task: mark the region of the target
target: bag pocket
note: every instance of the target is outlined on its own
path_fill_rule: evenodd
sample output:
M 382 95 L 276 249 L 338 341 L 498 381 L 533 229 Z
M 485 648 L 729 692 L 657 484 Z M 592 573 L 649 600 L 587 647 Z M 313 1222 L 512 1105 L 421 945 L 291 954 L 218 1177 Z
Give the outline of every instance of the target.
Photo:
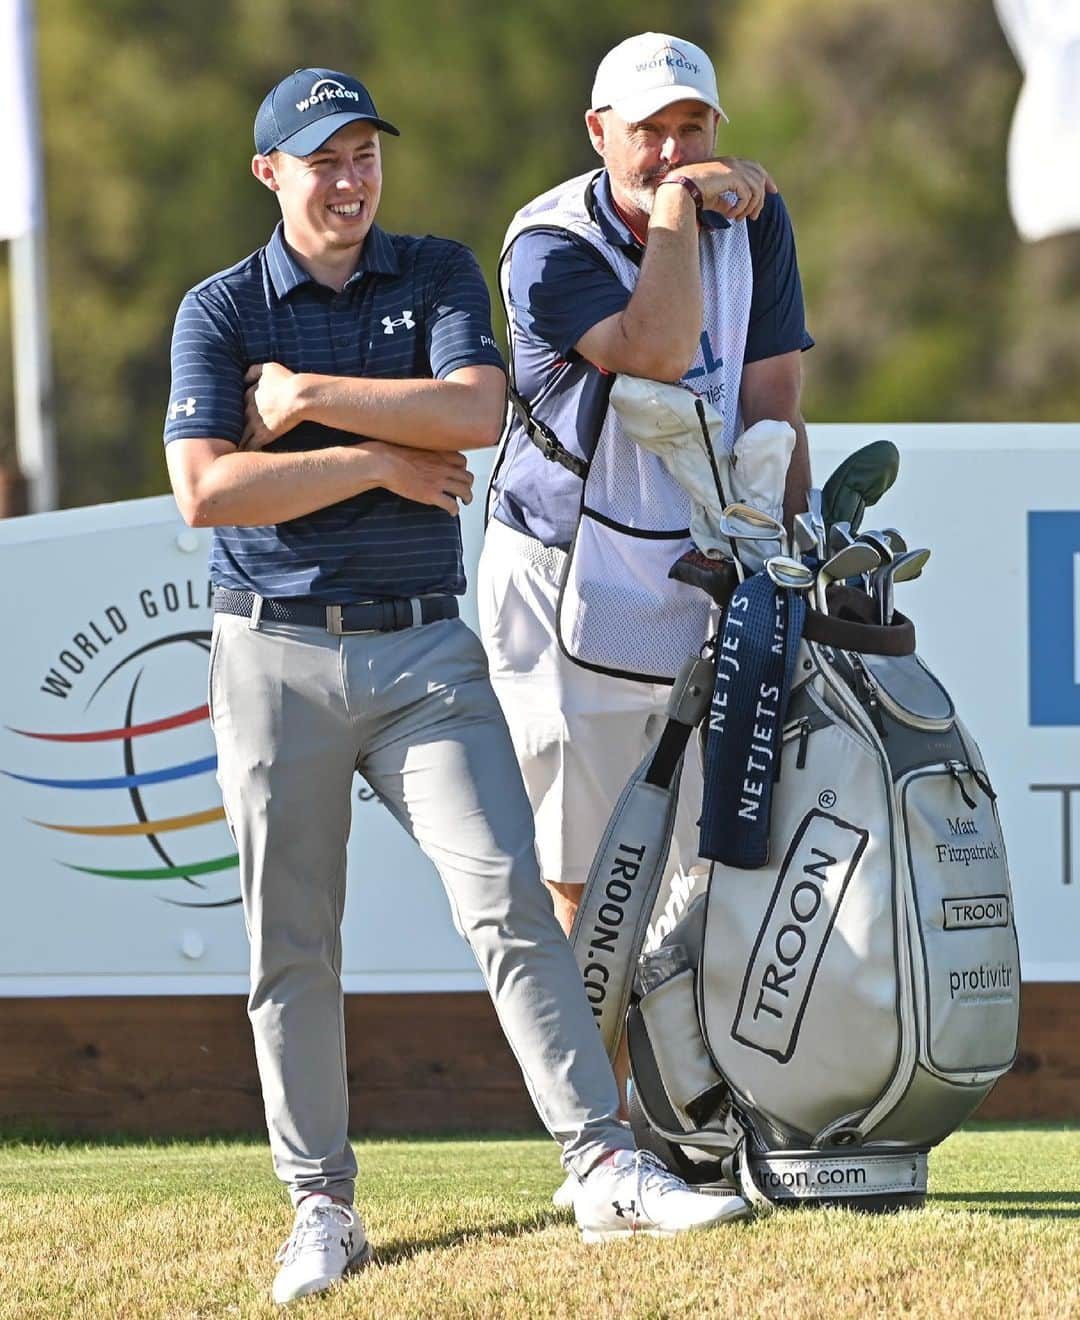
M 914 917 L 915 990 L 925 1064 L 943 1078 L 961 1075 L 968 1081 L 1005 1071 L 1014 1060 L 1018 1034 L 1020 966 L 1005 849 L 992 788 L 983 771 L 957 759 L 912 771 L 896 785 L 905 838 Z
M 650 988 L 640 1000 L 639 1008 L 662 1085 L 673 1110 L 686 1132 L 700 1128 L 717 1108 L 726 1092 L 726 1088 L 707 1051 L 697 1016 L 693 969 L 687 966 Z M 642 958 L 640 974 L 647 982 L 651 965 L 663 957 L 670 957 L 673 948 L 666 947 Z
M 566 565 L 557 608 L 557 634 L 560 646 L 569 658 L 591 669 L 641 681 L 672 683 L 688 655 L 698 652 L 709 635 L 713 606 L 703 591 L 666 577 L 671 564 L 693 544 L 684 533 L 633 531 L 598 516 L 585 508 Z

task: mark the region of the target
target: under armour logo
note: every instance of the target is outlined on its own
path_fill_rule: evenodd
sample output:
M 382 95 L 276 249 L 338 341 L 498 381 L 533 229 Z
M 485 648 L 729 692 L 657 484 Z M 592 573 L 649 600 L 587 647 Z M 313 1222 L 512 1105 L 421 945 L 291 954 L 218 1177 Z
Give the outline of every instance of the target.
M 616 1201 L 611 1202 L 616 1213 L 619 1218 L 634 1218 L 636 1213 L 636 1200 L 632 1199 L 625 1206 Z
M 412 311 L 411 309 L 403 310 L 400 318 L 396 319 L 392 319 L 388 316 L 382 317 L 382 324 L 384 328 L 384 334 L 388 335 L 392 335 L 396 327 L 400 326 L 408 330 L 413 329 L 415 324 Z
M 197 401 L 195 397 L 189 397 L 181 401 L 178 401 L 172 404 L 169 410 L 169 420 L 176 420 L 178 416 L 182 413 L 189 418 L 195 414 Z
M 351 1229 L 346 1238 L 340 1239 L 340 1244 L 347 1255 L 352 1255 L 354 1246 L 354 1237 Z

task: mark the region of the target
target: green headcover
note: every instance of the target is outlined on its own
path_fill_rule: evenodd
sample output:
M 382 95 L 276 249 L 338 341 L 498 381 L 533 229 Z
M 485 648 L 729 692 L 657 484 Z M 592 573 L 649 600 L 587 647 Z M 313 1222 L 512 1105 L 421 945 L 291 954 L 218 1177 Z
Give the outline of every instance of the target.
M 894 483 L 899 469 L 899 451 L 891 441 L 879 440 L 862 447 L 839 465 L 825 483 L 822 493 L 822 515 L 827 528 L 838 522 L 849 521 L 853 533 L 858 532 L 866 507 L 874 505 Z

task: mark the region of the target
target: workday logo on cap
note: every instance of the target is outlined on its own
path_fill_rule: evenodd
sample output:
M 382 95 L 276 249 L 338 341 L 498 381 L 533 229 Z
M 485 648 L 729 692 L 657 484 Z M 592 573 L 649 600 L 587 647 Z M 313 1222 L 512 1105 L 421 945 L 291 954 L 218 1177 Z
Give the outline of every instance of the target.
M 699 100 L 717 111 L 726 122 L 727 117 L 720 106 L 714 68 L 707 54 L 695 44 L 664 34 L 648 32 L 625 40 L 608 53 L 599 65 L 593 87 L 591 106 L 594 111 L 609 107 L 628 122 L 636 122 L 679 100 Z
M 297 111 L 302 113 L 324 101 L 337 98 L 358 103 L 361 98 L 359 92 L 348 89 L 340 82 L 334 79 L 320 78 L 313 85 L 308 96 L 297 102 L 296 107 Z
M 701 73 L 701 66 L 693 61 L 686 53 L 675 46 L 669 43 L 663 45 L 652 55 L 641 62 L 635 65 L 635 71 L 640 74 L 664 67 L 680 70 L 684 69 L 693 76 Z
M 379 117 L 372 98 L 365 86 L 349 75 L 322 68 L 308 68 L 295 71 L 276 85 L 267 95 L 260 106 L 255 121 L 255 149 L 261 156 L 277 149 L 296 156 L 305 156 L 317 151 L 336 131 L 354 121 L 370 122 L 380 129 L 397 137 L 398 131 L 393 125 Z

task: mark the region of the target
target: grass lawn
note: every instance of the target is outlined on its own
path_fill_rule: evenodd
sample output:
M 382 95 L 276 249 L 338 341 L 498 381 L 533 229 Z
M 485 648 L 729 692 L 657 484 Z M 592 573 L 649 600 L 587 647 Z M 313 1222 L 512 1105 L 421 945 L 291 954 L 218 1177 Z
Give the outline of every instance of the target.
M 976 1126 L 956 1134 L 931 1155 L 931 1199 L 926 1209 L 878 1218 L 837 1211 L 795 1211 L 689 1238 L 584 1246 L 568 1217 L 550 1206 L 549 1195 L 562 1179 L 553 1144 L 541 1138 L 360 1141 L 358 1203 L 377 1253 L 377 1265 L 326 1296 L 299 1303 L 288 1314 L 316 1317 L 610 1317 L 821 1317 L 932 1316 L 936 1317 L 1080 1317 L 1080 1127 Z M 0 1139 L 0 1316 L 7 1320 L 168 1320 L 281 1315 L 269 1300 L 272 1260 L 291 1219 L 264 1146 L 248 1142 L 82 1143 Z

